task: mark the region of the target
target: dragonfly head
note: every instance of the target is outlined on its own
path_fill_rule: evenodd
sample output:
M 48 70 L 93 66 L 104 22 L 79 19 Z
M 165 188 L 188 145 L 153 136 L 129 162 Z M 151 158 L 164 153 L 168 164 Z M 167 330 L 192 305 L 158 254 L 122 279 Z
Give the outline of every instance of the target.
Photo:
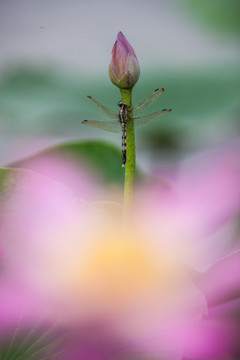
M 122 101 L 119 101 L 118 104 L 119 107 L 121 107 L 125 106 L 126 108 L 127 104 Z

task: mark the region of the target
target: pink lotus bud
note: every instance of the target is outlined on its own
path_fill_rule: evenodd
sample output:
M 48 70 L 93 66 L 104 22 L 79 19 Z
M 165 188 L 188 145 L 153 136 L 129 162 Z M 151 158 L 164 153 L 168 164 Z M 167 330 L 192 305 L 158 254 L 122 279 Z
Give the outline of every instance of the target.
M 109 68 L 109 73 L 110 79 L 114 85 L 122 89 L 131 89 L 135 85 L 139 78 L 140 74 L 140 69 L 136 55 L 132 47 L 122 33 L 123 32 L 119 32 L 116 40 L 112 50 L 112 54 L 110 63 Z

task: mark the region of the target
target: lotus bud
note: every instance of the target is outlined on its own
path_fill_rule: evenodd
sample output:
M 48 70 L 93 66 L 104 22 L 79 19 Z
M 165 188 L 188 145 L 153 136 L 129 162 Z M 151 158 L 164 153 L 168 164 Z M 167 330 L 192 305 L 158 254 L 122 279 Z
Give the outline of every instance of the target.
M 113 47 L 111 59 L 109 67 L 109 76 L 112 83 L 121 89 L 131 89 L 135 85 L 139 78 L 140 74 L 140 69 L 138 61 L 135 53 L 132 47 L 128 41 L 125 37 L 122 32 L 119 32 L 116 40 Z

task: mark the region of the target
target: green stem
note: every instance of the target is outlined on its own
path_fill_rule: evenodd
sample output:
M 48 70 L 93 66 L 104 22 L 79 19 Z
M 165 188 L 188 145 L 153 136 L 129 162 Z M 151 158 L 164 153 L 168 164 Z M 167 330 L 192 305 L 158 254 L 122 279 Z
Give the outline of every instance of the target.
M 127 152 L 125 168 L 124 196 L 124 209 L 128 209 L 132 206 L 134 194 L 135 172 L 135 134 L 133 117 L 132 106 L 132 89 L 120 89 L 122 101 L 127 104 L 128 108 L 128 117 L 126 127 L 126 136 Z

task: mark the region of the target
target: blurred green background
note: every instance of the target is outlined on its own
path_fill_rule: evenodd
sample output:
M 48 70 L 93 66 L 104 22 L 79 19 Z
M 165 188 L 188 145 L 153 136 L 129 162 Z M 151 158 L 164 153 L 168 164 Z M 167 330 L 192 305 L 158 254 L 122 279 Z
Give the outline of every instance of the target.
M 100 1 L 44 0 L 40 2 L 35 0 L 1 0 L 0 7 L 0 167 L 16 161 L 49 147 L 71 141 L 93 139 L 110 141 L 120 148 L 121 135 L 108 133 L 101 130 L 82 126 L 81 121 L 85 119 L 104 119 L 104 115 L 87 99 L 86 95 L 91 95 L 117 112 L 117 103 L 120 99 L 118 89 L 112 85 L 108 77 L 108 66 L 112 47 L 117 34 L 121 30 L 135 49 L 141 68 L 141 77 L 134 89 L 133 98 L 136 103 L 158 87 L 165 87 L 165 92 L 149 110 L 150 112 L 165 108 L 173 108 L 172 112 L 136 130 L 137 160 L 140 168 L 147 170 L 165 163 L 174 162 L 196 151 L 238 139 L 240 129 L 239 116 L 239 86 L 240 82 L 239 59 L 239 18 L 240 2 L 236 0 L 177 0 L 123 1 L 119 2 L 107 0 Z M 84 150 L 79 156 L 86 157 Z M 97 151 L 93 163 L 97 162 Z

